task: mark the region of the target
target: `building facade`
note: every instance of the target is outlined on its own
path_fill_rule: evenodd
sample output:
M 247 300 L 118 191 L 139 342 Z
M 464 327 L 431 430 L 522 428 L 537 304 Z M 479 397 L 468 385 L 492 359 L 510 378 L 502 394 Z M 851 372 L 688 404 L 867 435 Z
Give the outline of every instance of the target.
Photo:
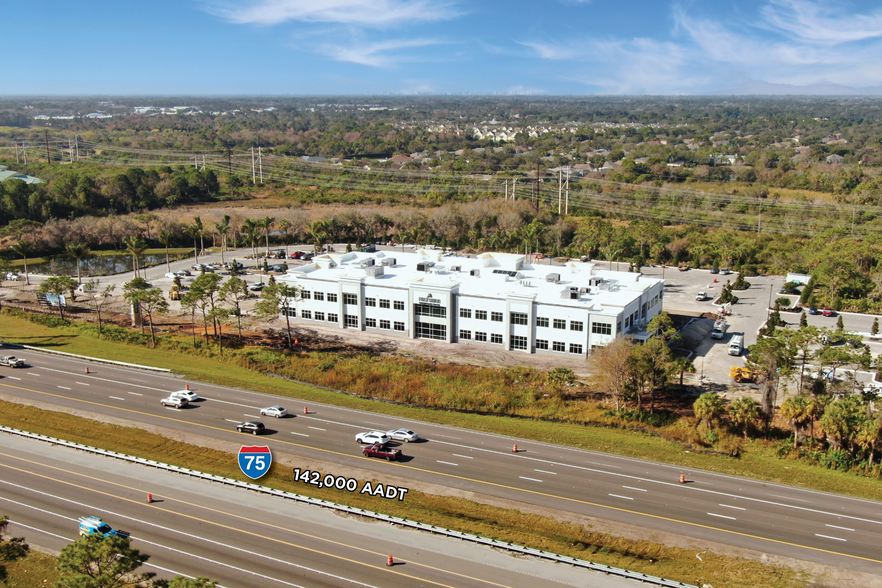
M 562 266 L 528 264 L 523 254 L 485 253 L 475 257 L 448 257 L 435 250 L 419 250 L 412 253 L 389 252 L 328 254 L 315 257 L 310 264 L 291 269 L 277 280 L 299 288 L 300 295 L 281 310 L 300 323 L 330 323 L 342 329 L 373 331 L 401 337 L 434 339 L 452 344 L 478 344 L 527 353 L 562 353 L 586 357 L 592 348 L 603 346 L 620 335 L 646 339 L 645 325 L 662 310 L 663 280 L 631 272 L 601 270 L 591 263 L 570 262 Z

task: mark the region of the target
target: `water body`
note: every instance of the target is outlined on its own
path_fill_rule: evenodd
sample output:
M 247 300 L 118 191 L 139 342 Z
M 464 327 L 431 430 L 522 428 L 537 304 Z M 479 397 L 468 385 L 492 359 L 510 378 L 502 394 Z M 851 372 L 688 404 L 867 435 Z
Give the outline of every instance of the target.
M 83 277 L 102 276 L 130 272 L 134 270 L 133 257 L 129 254 L 110 254 L 112 255 L 92 256 L 80 259 L 80 272 Z M 68 257 L 61 255 L 50 259 L 44 263 L 28 263 L 28 271 L 32 273 L 58 275 L 67 275 L 75 277 L 77 273 L 77 261 Z M 164 264 L 166 259 L 164 253 L 158 254 L 141 255 L 139 262 L 141 268 Z M 185 255 L 170 255 L 168 259 L 172 261 L 186 257 Z

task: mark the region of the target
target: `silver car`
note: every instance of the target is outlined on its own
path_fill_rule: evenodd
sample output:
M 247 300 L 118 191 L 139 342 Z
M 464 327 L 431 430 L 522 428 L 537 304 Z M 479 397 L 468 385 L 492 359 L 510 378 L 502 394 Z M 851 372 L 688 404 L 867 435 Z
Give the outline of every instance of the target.
M 408 429 L 400 428 L 395 430 L 387 432 L 387 434 L 392 440 L 401 441 L 407 443 L 416 441 L 420 438 L 416 433 Z
M 277 418 L 285 417 L 288 413 L 286 409 L 280 406 L 277 405 L 265 408 L 260 410 L 260 416 L 269 416 Z

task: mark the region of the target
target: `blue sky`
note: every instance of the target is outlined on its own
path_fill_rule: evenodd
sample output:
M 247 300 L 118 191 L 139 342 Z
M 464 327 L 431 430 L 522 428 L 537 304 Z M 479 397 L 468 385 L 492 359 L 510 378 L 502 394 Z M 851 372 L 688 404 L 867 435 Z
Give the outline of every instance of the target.
M 823 92 L 828 84 L 879 94 L 882 83 L 882 7 L 877 0 L 539 0 L 156 0 L 144 2 L 32 0 L 4 3 L 1 48 L 6 59 L 0 94 L 218 94 L 257 95 L 448 93 L 563 95 L 610 94 L 708 94 L 742 92 Z

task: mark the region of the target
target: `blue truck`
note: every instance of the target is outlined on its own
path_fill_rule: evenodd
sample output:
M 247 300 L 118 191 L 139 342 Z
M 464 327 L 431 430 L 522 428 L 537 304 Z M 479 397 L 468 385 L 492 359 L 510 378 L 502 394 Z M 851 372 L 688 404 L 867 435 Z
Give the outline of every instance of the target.
M 104 537 L 113 536 L 127 538 L 131 535 L 128 532 L 114 529 L 97 517 L 93 516 L 79 517 L 79 535 L 84 536 L 96 534 L 100 535 Z

